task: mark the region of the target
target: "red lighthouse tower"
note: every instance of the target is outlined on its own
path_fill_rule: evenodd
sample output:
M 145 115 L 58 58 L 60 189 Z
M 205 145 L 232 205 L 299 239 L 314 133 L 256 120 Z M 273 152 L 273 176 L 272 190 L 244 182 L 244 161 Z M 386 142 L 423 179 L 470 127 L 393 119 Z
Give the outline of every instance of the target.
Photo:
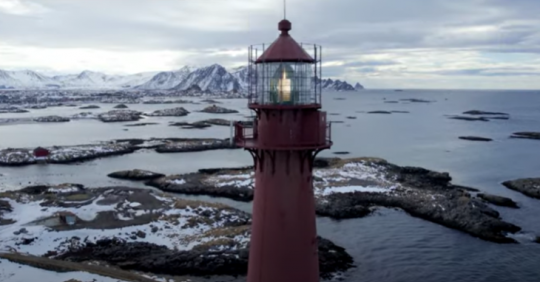
M 257 114 L 252 127 L 239 123 L 235 124 L 235 143 L 249 151 L 253 157 L 255 168 L 255 189 L 253 207 L 253 218 L 247 282 L 312 282 L 319 281 L 318 250 L 312 177 L 312 169 L 315 156 L 321 151 L 331 147 L 330 125 L 326 120 L 326 112 L 321 111 L 321 87 L 319 82 L 321 75 L 321 47 L 317 45 L 298 44 L 289 34 L 291 22 L 282 19 L 278 26 L 281 33 L 277 40 L 265 49 L 265 45 L 249 47 L 249 92 L 248 107 Z

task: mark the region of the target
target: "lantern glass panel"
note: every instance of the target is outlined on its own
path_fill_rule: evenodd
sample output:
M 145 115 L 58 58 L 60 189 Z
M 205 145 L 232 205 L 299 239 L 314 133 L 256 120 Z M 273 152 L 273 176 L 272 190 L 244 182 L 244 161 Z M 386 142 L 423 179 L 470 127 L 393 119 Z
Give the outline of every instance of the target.
M 300 63 L 279 62 L 275 63 L 265 63 L 257 65 L 257 89 L 259 104 L 278 105 L 300 105 L 316 103 L 316 94 L 314 90 L 313 68 L 313 64 L 307 63 Z

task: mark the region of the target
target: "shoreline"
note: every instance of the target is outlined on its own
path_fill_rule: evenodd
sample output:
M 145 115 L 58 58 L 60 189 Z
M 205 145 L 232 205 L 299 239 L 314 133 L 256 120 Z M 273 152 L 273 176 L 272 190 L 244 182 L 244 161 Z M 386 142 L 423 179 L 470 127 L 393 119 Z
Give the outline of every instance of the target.
M 93 144 L 89 144 L 68 146 L 56 146 L 44 147 L 50 154 L 45 157 L 36 157 L 30 148 L 9 148 L 0 150 L 0 166 L 23 166 L 39 164 L 68 164 L 84 162 L 106 157 L 116 156 L 133 153 L 138 150 L 147 149 L 151 149 L 159 153 L 179 153 L 226 149 L 240 149 L 234 145 L 231 145 L 229 139 L 205 138 L 152 138 L 148 139 L 117 139 L 110 141 L 104 141 Z
M 196 276 L 223 275 L 242 276 L 247 273 L 247 267 L 251 218 L 249 214 L 222 204 L 181 199 L 151 190 L 123 187 L 86 188 L 72 183 L 53 186 L 34 186 L 15 191 L 0 193 L 0 216 L 3 227 L 0 231 L 0 240 L 3 250 L 74 262 L 99 261 L 113 265 L 125 270 L 134 270 L 157 274 L 179 276 L 191 275 Z M 319 236 L 319 249 L 321 278 L 327 279 L 354 267 L 352 257 L 341 247 Z
M 521 228 L 502 219 L 499 212 L 490 206 L 491 204 L 504 206 L 513 200 L 489 194 L 476 195 L 478 189 L 451 184 L 451 175 L 416 167 L 401 167 L 376 158 L 360 158 L 346 159 L 332 158 L 328 159 L 318 158 L 314 170 L 314 188 L 316 203 L 316 215 L 324 217 L 329 217 L 335 220 L 363 217 L 369 215 L 379 207 L 398 208 L 413 216 L 464 232 L 481 239 L 498 243 L 517 243 L 517 241 L 507 235 L 519 232 Z M 243 168 L 203 169 L 198 172 L 178 175 L 171 175 L 146 181 L 146 185 L 168 192 L 190 195 L 204 195 L 212 197 L 223 197 L 238 201 L 249 202 L 253 199 L 254 188 L 252 167 L 241 167 Z

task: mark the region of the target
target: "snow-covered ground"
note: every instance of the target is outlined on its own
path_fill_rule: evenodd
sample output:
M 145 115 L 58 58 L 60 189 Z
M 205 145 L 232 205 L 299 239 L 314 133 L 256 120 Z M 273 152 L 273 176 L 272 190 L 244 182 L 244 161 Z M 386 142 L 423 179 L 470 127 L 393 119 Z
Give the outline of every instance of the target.
M 45 270 L 12 262 L 5 259 L 0 259 L 0 281 L 11 282 L 27 282 L 31 281 L 50 282 L 57 282 L 72 281 L 74 280 L 82 282 L 129 282 L 125 280 L 120 280 L 94 274 L 83 272 L 65 272 L 63 273 Z
M 369 162 L 360 160 L 347 163 L 342 165 L 330 168 L 326 168 L 314 169 L 314 193 L 316 197 L 321 197 L 335 193 L 362 192 L 379 193 L 390 193 L 399 188 L 405 189 L 399 183 L 387 178 L 385 168 Z M 172 175 L 165 178 L 166 183 L 174 185 L 182 185 L 192 181 L 200 181 L 206 186 L 214 187 L 218 188 L 228 186 L 226 187 L 247 188 L 252 189 L 254 186 L 254 172 L 249 170 L 241 171 L 224 171 L 213 174 L 203 175 L 195 180 L 191 177 L 183 175 Z M 196 182 L 192 184 L 198 185 Z
M 209 177 L 204 180 L 205 183 L 219 187 L 227 186 L 242 187 L 253 188 L 254 184 L 254 172 L 249 173 L 235 174 L 223 174 L 213 175 Z
M 122 152 L 130 149 L 129 144 L 100 144 L 98 145 L 83 145 L 77 146 L 57 147 L 45 148 L 49 150 L 50 155 L 44 159 L 51 162 L 62 162 L 93 157 L 97 157 Z M 35 163 L 37 160 L 33 153 L 33 149 L 25 148 L 19 149 L 8 149 L 0 150 L 0 164 L 26 164 Z
M 236 222 L 243 223 L 246 219 L 245 214 L 207 203 L 183 200 L 149 191 L 139 192 L 133 190 L 121 191 L 111 189 L 104 192 L 97 193 L 94 199 L 80 207 L 63 207 L 44 204 L 46 200 L 39 200 L 23 194 L 16 194 L 18 198 L 5 197 L 0 199 L 8 202 L 12 209 L 12 212 L 4 212 L 3 219 L 16 221 L 14 223 L 0 227 L 0 251 L 13 251 L 40 256 L 52 251 L 60 254 L 73 247 L 79 246 L 85 243 L 113 237 L 129 241 L 147 242 L 165 246 L 173 250 L 189 250 L 198 245 L 218 238 L 206 235 L 210 230 L 223 229 L 227 223 Z M 123 227 L 103 229 L 91 224 L 103 212 L 113 212 L 117 222 Z M 68 213 L 77 216 L 76 229 L 65 230 L 56 228 L 60 223 L 57 216 Z M 148 202 L 160 201 L 160 206 L 150 205 L 145 202 L 134 202 L 126 200 L 135 193 L 141 193 L 136 197 L 153 197 Z M 49 188 L 49 192 L 54 192 L 59 200 L 63 194 L 69 195 L 73 193 L 73 187 L 64 185 L 63 189 L 53 189 Z M 137 221 L 140 217 L 152 214 L 158 216 L 157 220 L 141 222 Z M 248 236 L 237 235 L 234 240 L 244 246 L 249 240 Z M 76 203 L 70 201 L 68 197 L 63 200 L 63 206 Z M 127 197 L 122 202 L 109 201 L 120 197 Z M 133 221 L 132 226 L 124 225 L 121 221 Z
M 316 196 L 325 196 L 334 193 L 362 192 L 381 193 L 389 193 L 401 186 L 393 181 L 387 179 L 384 168 L 362 161 L 347 163 L 340 167 L 324 169 L 315 169 L 313 174 L 319 181 L 314 181 L 315 192 Z M 352 184 L 355 182 L 361 182 L 358 184 Z

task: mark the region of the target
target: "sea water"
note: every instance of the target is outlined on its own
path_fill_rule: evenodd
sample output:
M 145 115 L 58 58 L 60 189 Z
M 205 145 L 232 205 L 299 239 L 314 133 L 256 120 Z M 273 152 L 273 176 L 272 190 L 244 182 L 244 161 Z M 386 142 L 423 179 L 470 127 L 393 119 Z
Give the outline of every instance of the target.
M 400 165 L 418 166 L 451 173 L 454 183 L 475 187 L 483 191 L 512 198 L 520 204 L 520 209 L 496 208 L 505 220 L 523 227 L 523 231 L 515 236 L 521 244 L 498 244 L 484 241 L 463 233 L 394 210 L 382 209 L 365 218 L 337 221 L 326 218 L 318 218 L 318 233 L 344 247 L 354 257 L 357 267 L 348 272 L 345 281 L 467 281 L 540 281 L 540 245 L 529 242 L 534 234 L 540 234 L 540 200 L 532 199 L 502 186 L 501 181 L 527 177 L 540 177 L 540 141 L 508 138 L 515 131 L 540 131 L 540 91 L 482 91 L 406 90 L 402 92 L 387 90 L 366 90 L 358 92 L 329 92 L 323 94 L 323 109 L 329 113 L 328 120 L 344 122 L 332 124 L 333 148 L 319 154 L 326 157 L 333 156 L 334 151 L 349 151 L 350 157 L 365 156 L 381 157 Z M 104 123 L 94 120 L 74 120 L 68 123 L 54 124 L 25 124 L 0 126 L 0 148 L 82 144 L 122 138 L 181 137 L 228 138 L 229 127 L 214 126 L 206 129 L 182 129 L 167 125 L 173 121 L 194 121 L 210 118 L 243 119 L 250 114 L 244 99 L 222 100 L 222 106 L 239 110 L 239 114 L 222 115 L 198 113 L 205 105 L 129 105 L 131 109 L 149 112 L 159 109 L 182 106 L 193 112 L 185 117 L 152 117 L 138 122 L 156 122 L 160 124 L 140 127 L 125 127 L 123 123 Z M 114 171 L 138 168 L 169 174 L 193 172 L 200 168 L 250 165 L 252 160 L 247 152 L 240 150 L 221 150 L 192 153 L 158 154 L 151 150 L 142 150 L 132 154 L 101 159 L 74 165 L 36 165 L 24 167 L 0 167 L 0 189 L 15 189 L 28 184 L 73 182 L 90 186 L 123 185 L 145 187 L 140 183 L 111 179 L 105 175 Z M 36 110 L 22 114 L 1 114 L 0 118 L 35 117 L 54 114 L 63 116 L 88 111 L 100 112 L 112 109 L 113 104 L 98 104 L 103 108 L 95 110 L 80 110 L 76 108 L 55 108 Z M 447 115 L 457 115 L 469 110 L 497 111 L 510 114 L 510 120 L 470 121 L 448 119 Z M 221 201 L 249 212 L 251 204 L 207 197 L 195 197 L 204 200 Z M 461 140 L 457 137 L 470 135 L 492 138 L 494 142 L 477 142 Z M 370 114 L 366 113 L 375 110 L 392 111 L 407 111 L 410 113 Z M 417 103 L 398 101 L 407 98 L 425 99 L 433 102 Z

